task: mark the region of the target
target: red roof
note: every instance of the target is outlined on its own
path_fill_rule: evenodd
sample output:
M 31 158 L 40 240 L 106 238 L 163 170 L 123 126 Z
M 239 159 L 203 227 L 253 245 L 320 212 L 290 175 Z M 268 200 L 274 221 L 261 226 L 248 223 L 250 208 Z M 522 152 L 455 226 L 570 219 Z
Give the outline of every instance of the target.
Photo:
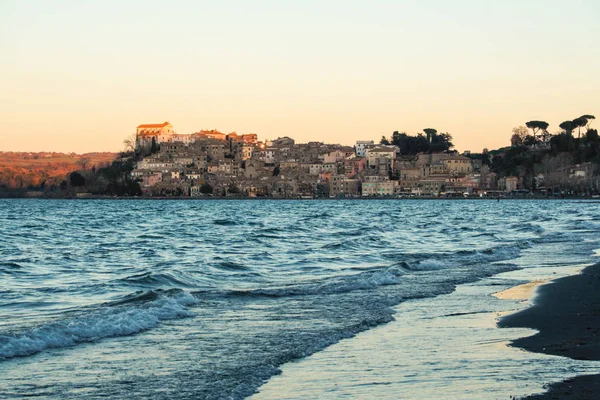
M 165 122 L 161 124 L 142 124 L 137 127 L 138 129 L 143 128 L 161 128 L 171 124 L 169 122 Z

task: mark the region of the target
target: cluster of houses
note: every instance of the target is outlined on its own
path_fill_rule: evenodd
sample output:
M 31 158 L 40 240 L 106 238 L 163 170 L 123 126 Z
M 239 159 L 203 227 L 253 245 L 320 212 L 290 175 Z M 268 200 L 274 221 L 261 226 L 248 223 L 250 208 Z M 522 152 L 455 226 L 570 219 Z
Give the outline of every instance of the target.
M 484 189 L 511 190 L 517 187 L 517 178 L 498 178 L 478 161 L 457 153 L 441 153 L 404 156 L 398 146 L 377 144 L 372 141 L 358 141 L 354 147 L 316 142 L 297 144 L 292 138 L 282 137 L 275 140 L 259 141 L 256 134 L 223 133 L 213 130 L 184 135 L 175 133 L 172 125 L 167 122 L 161 124 L 144 124 L 137 127 L 136 146 L 141 149 L 153 149 L 152 154 L 139 161 L 131 176 L 139 182 L 145 196 L 203 196 L 207 195 L 288 198 L 388 196 L 460 196 L 476 193 Z

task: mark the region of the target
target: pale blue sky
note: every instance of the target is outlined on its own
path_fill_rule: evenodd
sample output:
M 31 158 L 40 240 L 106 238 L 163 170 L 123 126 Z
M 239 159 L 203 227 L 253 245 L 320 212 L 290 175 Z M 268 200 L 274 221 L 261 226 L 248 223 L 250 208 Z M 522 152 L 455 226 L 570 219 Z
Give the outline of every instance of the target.
M 0 81 L 0 118 L 4 122 L 0 137 L 0 150 L 53 150 L 70 151 L 119 150 L 124 137 L 134 132 L 136 124 L 171 121 L 179 133 L 215 128 L 224 131 L 257 132 L 261 139 L 289 135 L 300 141 L 320 140 L 350 144 L 359 139 L 377 139 L 398 129 L 412 134 L 428 126 L 452 133 L 459 150 L 500 147 L 509 143 L 511 128 L 533 118 L 547 120 L 555 131 L 559 123 L 586 113 L 600 114 L 600 1 L 474 1 L 470 0 L 370 1 L 50 1 L 0 0 L 0 49 L 2 53 Z

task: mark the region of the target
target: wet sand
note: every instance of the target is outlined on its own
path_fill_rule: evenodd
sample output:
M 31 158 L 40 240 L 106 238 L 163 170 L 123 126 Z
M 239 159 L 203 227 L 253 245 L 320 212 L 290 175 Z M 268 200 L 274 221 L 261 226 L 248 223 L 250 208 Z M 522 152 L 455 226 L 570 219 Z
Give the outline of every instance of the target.
M 536 280 L 520 285 L 516 286 L 500 292 L 494 293 L 493 296 L 499 299 L 504 300 L 515 300 L 526 301 L 530 299 L 533 295 L 536 288 L 540 285 L 547 283 L 549 281 L 543 280 Z
M 563 267 L 558 268 L 522 269 L 458 286 L 454 292 L 432 298 L 410 300 L 395 306 L 395 321 L 361 333 L 351 339 L 343 340 L 309 357 L 285 364 L 281 374 L 272 378 L 251 398 L 258 400 L 311 398 L 327 399 L 348 398 L 407 399 L 440 398 L 490 400 L 514 398 L 539 393 L 545 390 L 545 383 L 600 371 L 600 365 L 507 347 L 512 340 L 535 333 L 529 329 L 497 329 L 497 315 L 523 309 L 527 306 L 536 286 L 545 282 L 553 276 L 569 276 L 580 271 L 582 267 Z
M 501 327 L 520 327 L 536 329 L 540 332 L 530 337 L 514 340 L 510 345 L 522 348 L 528 351 L 568 357 L 579 360 L 600 360 L 600 263 L 585 269 L 581 274 L 558 279 L 539 288 L 535 303 L 532 307 L 502 318 L 498 324 Z M 551 385 L 547 393 L 528 397 L 528 399 L 600 399 L 600 374 L 573 378 L 560 383 Z

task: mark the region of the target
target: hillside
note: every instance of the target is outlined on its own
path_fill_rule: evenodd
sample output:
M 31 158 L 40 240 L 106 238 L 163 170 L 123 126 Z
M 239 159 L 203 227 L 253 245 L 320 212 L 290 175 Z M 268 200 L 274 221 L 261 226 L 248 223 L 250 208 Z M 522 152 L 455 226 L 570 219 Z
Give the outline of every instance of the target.
M 80 154 L 70 153 L 42 152 L 35 153 L 31 152 L 0 152 L 0 187 L 17 188 L 37 187 L 51 185 L 60 185 L 67 174 L 73 171 L 85 169 L 94 169 L 108 165 L 116 158 L 117 153 L 107 153 L 109 152 Z

